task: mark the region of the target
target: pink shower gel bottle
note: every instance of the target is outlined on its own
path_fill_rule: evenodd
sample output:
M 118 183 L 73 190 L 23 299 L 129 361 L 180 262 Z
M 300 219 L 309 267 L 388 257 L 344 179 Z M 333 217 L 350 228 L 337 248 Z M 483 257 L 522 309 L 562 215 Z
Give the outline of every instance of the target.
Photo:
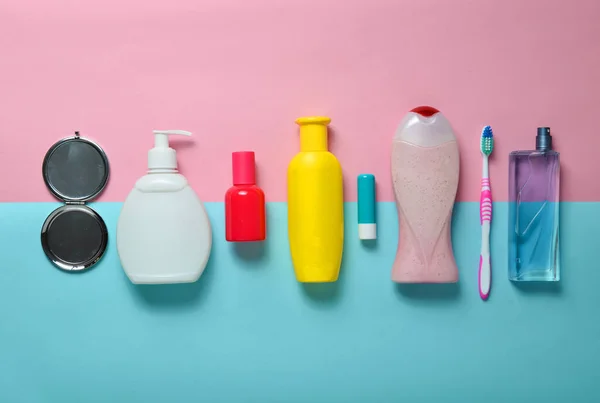
M 435 108 L 423 106 L 411 110 L 403 119 L 395 134 L 393 141 L 391 169 L 399 221 L 399 242 L 396 256 L 392 271 L 392 280 L 399 283 L 450 283 L 458 281 L 458 271 L 453 254 L 451 240 L 451 218 L 459 180 L 459 151 L 455 136 L 447 119 Z

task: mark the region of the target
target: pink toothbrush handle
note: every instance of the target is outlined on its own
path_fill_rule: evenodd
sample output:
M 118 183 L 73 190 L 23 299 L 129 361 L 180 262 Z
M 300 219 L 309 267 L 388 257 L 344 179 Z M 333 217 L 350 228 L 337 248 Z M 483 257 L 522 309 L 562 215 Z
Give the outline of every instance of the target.
M 489 178 L 483 178 L 481 182 L 482 188 L 480 199 L 480 220 L 482 228 L 482 238 L 478 280 L 480 297 L 485 301 L 489 296 L 491 285 L 491 271 L 490 248 L 489 237 L 490 239 L 490 227 L 492 215 L 492 198 Z
M 481 184 L 482 188 L 481 192 L 480 201 L 480 219 L 482 226 L 485 221 L 491 222 L 492 214 L 492 197 L 489 178 L 483 178 Z

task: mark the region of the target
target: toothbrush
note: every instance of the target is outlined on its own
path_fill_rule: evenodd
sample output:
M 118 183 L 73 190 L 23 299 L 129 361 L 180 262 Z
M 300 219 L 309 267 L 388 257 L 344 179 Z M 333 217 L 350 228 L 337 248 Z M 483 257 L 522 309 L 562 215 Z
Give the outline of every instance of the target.
M 492 214 L 492 199 L 489 175 L 488 160 L 494 146 L 492 128 L 486 125 L 482 130 L 480 146 L 483 162 L 480 203 L 480 219 L 482 230 L 481 251 L 480 256 L 478 280 L 479 290 L 480 297 L 484 300 L 488 300 L 491 286 L 491 270 L 490 247 L 490 229 Z

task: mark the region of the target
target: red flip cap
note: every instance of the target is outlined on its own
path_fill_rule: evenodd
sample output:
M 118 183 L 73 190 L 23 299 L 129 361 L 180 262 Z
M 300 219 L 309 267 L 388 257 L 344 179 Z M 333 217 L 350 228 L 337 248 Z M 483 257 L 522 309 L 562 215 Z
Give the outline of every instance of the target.
M 434 115 L 440 111 L 430 106 L 420 106 L 415 108 L 410 111 L 411 112 L 417 113 L 425 117 L 429 117 Z

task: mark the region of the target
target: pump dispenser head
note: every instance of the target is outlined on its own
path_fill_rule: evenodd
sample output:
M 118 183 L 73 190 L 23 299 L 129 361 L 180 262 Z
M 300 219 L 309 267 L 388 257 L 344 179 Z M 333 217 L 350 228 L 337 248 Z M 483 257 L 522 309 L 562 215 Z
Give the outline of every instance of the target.
M 191 132 L 180 130 L 154 130 L 153 133 L 155 137 L 155 146 L 148 153 L 148 168 L 150 171 L 155 170 L 177 170 L 177 160 L 176 151 L 169 147 L 169 142 L 168 135 L 178 135 L 191 136 Z

